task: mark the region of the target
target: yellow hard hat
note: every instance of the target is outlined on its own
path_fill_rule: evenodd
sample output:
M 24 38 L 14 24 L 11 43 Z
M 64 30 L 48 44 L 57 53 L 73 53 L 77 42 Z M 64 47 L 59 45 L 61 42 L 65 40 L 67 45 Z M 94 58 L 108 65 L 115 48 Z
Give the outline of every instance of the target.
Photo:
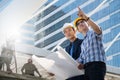
M 78 21 L 82 20 L 86 20 L 84 18 L 80 17 L 79 17 L 75 19 L 74 22 L 74 26 L 77 27 L 76 25 Z

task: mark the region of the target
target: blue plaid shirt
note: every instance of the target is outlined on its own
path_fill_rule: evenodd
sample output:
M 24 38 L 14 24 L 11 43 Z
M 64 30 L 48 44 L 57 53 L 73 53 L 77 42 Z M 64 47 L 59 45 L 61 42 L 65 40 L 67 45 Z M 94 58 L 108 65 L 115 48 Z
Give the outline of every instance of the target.
M 83 64 L 85 64 L 89 62 L 100 61 L 105 62 L 106 58 L 105 57 L 105 53 L 104 48 L 102 42 L 102 34 L 99 35 L 94 32 L 93 30 L 89 30 L 84 38 L 84 39 L 81 45 L 81 53 L 78 59 L 79 62 Z

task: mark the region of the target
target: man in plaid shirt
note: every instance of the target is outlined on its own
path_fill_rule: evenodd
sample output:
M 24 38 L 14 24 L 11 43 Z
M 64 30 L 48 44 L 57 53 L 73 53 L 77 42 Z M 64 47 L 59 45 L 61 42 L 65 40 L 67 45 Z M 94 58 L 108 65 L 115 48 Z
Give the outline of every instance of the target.
M 80 32 L 84 35 L 84 39 L 81 45 L 81 53 L 78 59 L 76 60 L 80 63 L 78 67 L 79 69 L 83 69 L 84 67 L 85 71 L 85 80 L 104 80 L 105 75 L 106 71 L 105 57 L 105 53 L 102 42 L 102 31 L 98 25 L 93 22 L 90 18 L 86 16 L 84 12 L 79 8 L 77 9 L 79 9 L 79 13 L 78 14 L 79 18 L 77 18 L 74 22 L 75 27 L 77 28 L 78 32 Z M 90 27 L 91 29 L 88 28 Z

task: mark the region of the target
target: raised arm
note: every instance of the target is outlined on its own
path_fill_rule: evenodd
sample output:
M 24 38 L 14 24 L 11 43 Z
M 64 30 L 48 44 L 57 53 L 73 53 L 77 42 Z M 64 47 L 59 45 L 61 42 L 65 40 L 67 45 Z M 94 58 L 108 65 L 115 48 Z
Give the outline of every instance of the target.
M 100 34 L 102 33 L 102 31 L 98 25 L 91 19 L 78 7 L 78 16 L 84 18 L 87 22 L 89 26 L 90 24 L 90 26 L 94 31 L 95 33 Z

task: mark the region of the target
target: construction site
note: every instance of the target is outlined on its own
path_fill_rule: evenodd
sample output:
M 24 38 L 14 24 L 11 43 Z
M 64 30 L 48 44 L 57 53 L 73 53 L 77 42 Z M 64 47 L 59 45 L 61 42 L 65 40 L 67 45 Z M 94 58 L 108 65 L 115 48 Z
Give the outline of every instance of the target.
M 101 26 L 103 34 L 103 44 L 105 52 L 106 60 L 106 65 L 107 69 L 106 71 L 105 80 L 120 80 L 120 1 L 118 0 L 0 0 L 0 80 L 65 80 L 71 76 L 73 77 L 73 76 L 82 72 L 73 71 L 72 70 L 71 68 L 73 67 L 73 70 L 78 70 L 76 69 L 78 65 L 75 60 L 73 60 L 67 52 L 68 51 L 64 52 L 65 48 L 70 44 L 70 42 L 66 37 L 62 31 L 64 23 L 69 23 L 74 24 L 74 20 L 78 17 L 77 12 L 78 12 L 78 8 L 77 7 L 81 8 L 87 15 L 89 20 L 90 17 L 96 23 Z M 76 33 L 76 37 L 80 39 L 84 39 L 83 35 L 77 31 Z M 34 73 L 29 75 L 27 74 L 26 74 L 25 70 L 29 69 L 33 69 L 34 67 L 34 70 L 30 70 Z M 25 64 L 29 63 L 30 62 L 32 66 L 31 68 L 25 67 Z M 62 48 L 63 51 L 60 51 L 58 47 Z M 71 70 L 69 71 L 70 68 Z

